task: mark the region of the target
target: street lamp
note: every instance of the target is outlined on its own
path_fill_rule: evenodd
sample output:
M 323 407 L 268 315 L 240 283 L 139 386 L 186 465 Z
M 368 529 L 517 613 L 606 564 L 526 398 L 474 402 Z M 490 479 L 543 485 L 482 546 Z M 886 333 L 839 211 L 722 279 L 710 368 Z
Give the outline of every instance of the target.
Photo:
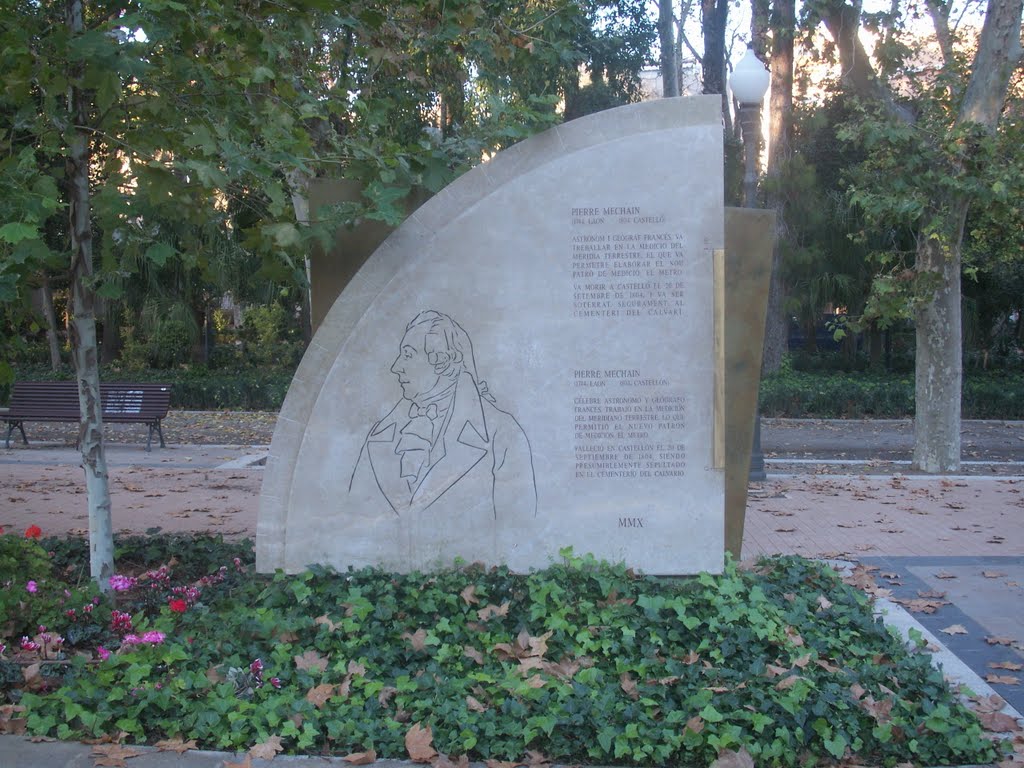
M 729 86 L 739 106 L 739 116 L 742 132 L 744 151 L 743 208 L 757 208 L 757 166 L 760 132 L 760 107 L 770 83 L 770 76 L 764 64 L 757 58 L 751 46 L 735 67 L 729 79 Z M 753 442 L 748 480 L 758 482 L 766 480 L 764 457 L 761 447 L 759 408 L 755 418 Z

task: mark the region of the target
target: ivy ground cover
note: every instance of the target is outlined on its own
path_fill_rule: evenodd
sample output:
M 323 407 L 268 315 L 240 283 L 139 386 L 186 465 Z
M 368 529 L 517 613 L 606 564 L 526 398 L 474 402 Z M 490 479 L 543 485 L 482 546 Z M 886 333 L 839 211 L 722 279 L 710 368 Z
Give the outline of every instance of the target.
M 400 575 L 373 570 L 340 573 L 318 567 L 297 575 L 258 576 L 252 570 L 251 546 L 204 537 L 151 537 L 120 541 L 113 591 L 103 595 L 82 584 L 87 556 L 85 542 L 26 538 L 0 535 L 0 641 L 0 730 L 74 739 L 112 738 L 123 744 L 164 744 L 236 751 L 267 757 L 279 752 L 412 759 L 424 762 L 486 760 L 495 768 L 550 762 L 599 764 L 706 765 L 725 754 L 749 755 L 757 765 L 986 763 L 999 758 L 1000 745 L 986 737 L 981 719 L 961 705 L 920 648 L 905 648 L 873 615 L 866 597 L 823 565 L 796 558 L 770 559 L 747 571 L 730 564 L 723 575 L 661 580 L 564 552 L 564 562 L 526 575 L 472 565 L 437 573 Z

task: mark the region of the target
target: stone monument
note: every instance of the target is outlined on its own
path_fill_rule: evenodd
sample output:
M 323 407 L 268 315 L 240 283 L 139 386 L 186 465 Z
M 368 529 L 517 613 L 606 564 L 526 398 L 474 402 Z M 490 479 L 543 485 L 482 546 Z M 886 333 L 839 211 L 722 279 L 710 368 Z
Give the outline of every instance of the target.
M 709 96 L 652 101 L 611 110 L 566 123 L 500 153 L 425 203 L 377 249 L 346 286 L 319 328 L 296 374 L 278 420 L 263 483 L 257 537 L 257 567 L 297 571 L 314 562 L 340 567 L 372 565 L 404 571 L 448 566 L 457 561 L 507 564 L 517 570 L 546 566 L 566 547 L 659 574 L 721 570 L 724 545 L 723 290 L 715 291 L 715 263 L 721 273 L 724 242 L 720 98 Z

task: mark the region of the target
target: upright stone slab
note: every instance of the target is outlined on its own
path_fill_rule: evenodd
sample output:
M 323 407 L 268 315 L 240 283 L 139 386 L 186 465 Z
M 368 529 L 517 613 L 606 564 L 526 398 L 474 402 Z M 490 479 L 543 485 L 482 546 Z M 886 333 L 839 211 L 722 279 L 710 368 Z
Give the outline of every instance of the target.
M 449 566 L 457 559 L 526 569 L 550 564 L 564 547 L 659 574 L 721 570 L 723 554 L 723 473 L 716 456 L 714 252 L 724 247 L 720 100 L 713 96 L 653 101 L 612 110 L 567 123 L 501 153 L 427 202 L 378 249 L 351 281 L 324 320 L 294 378 L 279 419 L 266 469 L 257 536 L 257 567 L 297 571 L 312 563 L 410 570 Z

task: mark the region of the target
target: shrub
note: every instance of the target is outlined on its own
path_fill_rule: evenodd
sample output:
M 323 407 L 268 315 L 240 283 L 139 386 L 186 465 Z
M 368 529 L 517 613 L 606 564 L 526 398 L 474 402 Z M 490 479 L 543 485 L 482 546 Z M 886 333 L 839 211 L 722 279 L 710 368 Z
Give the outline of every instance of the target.
M 338 573 L 326 568 L 266 577 L 247 572 L 247 562 L 217 564 L 199 553 L 211 576 L 183 586 L 178 564 L 161 571 L 157 590 L 153 574 L 122 575 L 117 628 L 100 637 L 112 651 L 54 659 L 50 690 L 27 690 L 21 697 L 29 732 L 68 739 L 123 734 L 127 743 L 179 738 L 209 748 L 243 750 L 268 741 L 289 753 L 338 754 L 375 750 L 383 758 L 405 758 L 412 734 L 439 751 L 476 760 L 517 760 L 529 750 L 567 764 L 709 765 L 723 749 L 748 752 L 756 764 L 790 768 L 844 761 L 863 765 L 990 763 L 997 755 L 976 717 L 959 704 L 926 653 L 902 645 L 873 614 L 866 598 L 823 565 L 795 558 L 772 559 L 747 572 L 729 564 L 723 574 L 680 579 L 640 577 L 621 565 L 611 566 L 564 550 L 565 562 L 524 575 L 476 566 L 430 573 L 395 574 L 374 569 Z M 182 541 L 179 564 L 196 555 Z M 172 548 L 153 543 L 160 557 Z
M 249 368 L 231 371 L 211 371 L 203 367 L 164 370 L 112 367 L 101 370 L 101 382 L 128 381 L 169 383 L 172 387 L 171 408 L 189 410 L 279 410 L 282 404 L 293 375 L 293 370 L 285 368 Z M 70 380 L 72 376 L 70 371 L 53 372 L 46 368 L 19 367 L 16 371 L 16 380 L 37 381 Z
M 912 374 L 899 377 L 867 374 L 814 374 L 785 370 L 765 377 L 761 382 L 760 407 L 763 415 L 771 417 L 802 418 L 907 418 L 913 416 L 915 404 L 915 386 Z M 968 419 L 1024 419 L 1024 378 L 1007 374 L 969 374 L 964 377 L 962 400 L 962 417 Z

